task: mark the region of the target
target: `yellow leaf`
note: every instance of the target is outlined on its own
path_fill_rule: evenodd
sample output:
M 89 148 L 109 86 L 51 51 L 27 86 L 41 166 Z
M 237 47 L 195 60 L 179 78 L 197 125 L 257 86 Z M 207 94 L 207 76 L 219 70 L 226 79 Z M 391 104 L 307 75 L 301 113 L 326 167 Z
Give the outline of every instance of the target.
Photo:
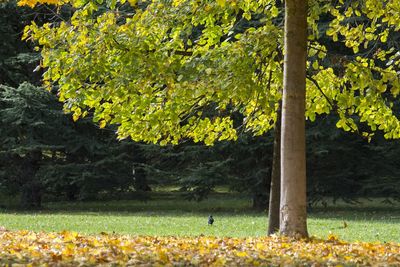
M 75 113 L 74 112 L 72 119 L 73 117 L 73 121 L 77 121 L 79 118 L 79 114 Z
M 338 241 L 339 240 L 337 236 L 331 233 L 332 234 L 329 234 L 327 239 L 330 241 Z
M 36 1 L 28 0 L 21 0 L 20 2 L 19 0 L 17 5 L 20 6 L 28 6 L 32 8 L 38 3 Z
M 319 66 L 318 61 L 314 61 L 312 65 L 312 66 L 315 70 L 319 70 L 318 69 Z
M 133 7 L 135 7 L 137 3 L 137 0 L 128 0 L 129 4 Z
M 104 128 L 106 125 L 106 121 L 105 120 L 101 120 L 99 124 L 100 129 L 101 128 Z
M 68 243 L 62 252 L 62 255 L 68 257 L 70 257 L 74 255 L 75 253 L 75 247 L 74 245 L 70 243 L 69 245 Z
M 68 242 L 75 241 L 78 236 L 78 233 L 76 232 L 63 231 L 61 234 L 63 235 L 64 242 Z
M 239 257 L 247 257 L 248 256 L 247 252 L 243 251 L 239 251 L 241 252 L 236 252 L 236 255 Z
M 224 7 L 226 2 L 226 0 L 217 0 L 217 4 L 222 7 Z
M 338 38 L 337 33 L 335 33 L 332 35 L 333 41 L 337 42 L 335 41 L 338 41 Z
M 267 248 L 264 243 L 257 243 L 256 246 L 257 250 L 266 250 Z
M 169 258 L 165 250 L 164 249 L 160 249 L 156 252 L 158 252 L 159 260 L 164 263 L 168 263 L 169 262 Z

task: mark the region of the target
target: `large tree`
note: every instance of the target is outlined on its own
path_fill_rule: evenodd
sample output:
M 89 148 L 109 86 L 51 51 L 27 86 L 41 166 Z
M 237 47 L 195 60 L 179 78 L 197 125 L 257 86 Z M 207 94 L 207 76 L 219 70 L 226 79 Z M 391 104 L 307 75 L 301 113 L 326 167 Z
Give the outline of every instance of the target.
M 282 137 L 283 166 L 293 161 L 294 166 L 284 167 L 282 175 L 282 209 L 284 213 L 281 231 L 288 235 L 303 236 L 307 234 L 306 226 L 304 186 L 305 182 L 304 133 L 304 98 L 305 18 L 307 1 L 286 1 L 286 41 L 293 39 L 284 50 L 280 5 L 273 1 L 192 1 L 186 0 L 141 2 L 131 0 L 129 5 L 123 1 L 52 1 L 39 2 L 74 5 L 75 11 L 71 20 L 38 26 L 34 24 L 26 29 L 26 37 L 39 41 L 43 58 L 41 66 L 47 68 L 43 78 L 47 87 L 58 86 L 60 99 L 65 102 L 65 110 L 73 112 L 76 119 L 86 115 L 88 108 L 94 112 L 94 118 L 102 127 L 108 123 L 118 124 L 118 137 L 153 142 L 178 144 L 181 139 L 189 138 L 209 144 L 219 140 L 236 139 L 239 128 L 260 135 L 274 126 L 284 79 L 283 117 L 285 121 Z M 395 138 L 400 136 L 400 124 L 389 105 L 397 95 L 399 87 L 395 52 L 389 48 L 377 53 L 374 59 L 358 51 L 362 43 L 368 49 L 369 44 L 359 39 L 363 36 L 350 34 L 364 29 L 358 21 L 352 23 L 345 20 L 348 14 L 361 17 L 382 16 L 381 22 L 393 28 L 398 19 L 389 9 L 387 13 L 377 12 L 377 0 L 355 1 L 350 5 L 340 0 L 337 7 L 330 1 L 309 1 L 308 21 L 309 29 L 307 85 L 305 117 L 313 121 L 317 115 L 334 111 L 340 115 L 337 126 L 349 130 L 357 131 L 356 114 L 374 130 L 378 127 L 386 132 L 387 137 Z M 350 56 L 339 59 L 328 52 L 320 39 L 326 31 L 335 41 L 340 36 L 354 51 Z M 327 31 L 318 27 L 319 18 L 333 15 L 335 19 Z M 387 32 L 373 21 L 372 34 L 384 42 Z M 293 10 L 295 19 L 303 22 L 291 24 L 289 10 Z M 20 4 L 36 5 L 37 1 L 24 0 Z M 285 77 L 282 70 L 282 54 L 285 54 Z M 288 203 L 299 193 L 298 204 Z M 375 63 L 377 59 L 388 63 L 390 67 Z M 241 124 L 234 120 L 238 113 L 242 117 Z M 392 8 L 395 1 L 384 1 Z M 292 59 L 289 51 L 296 51 Z M 287 64 L 293 59 L 297 64 Z M 391 89 L 391 95 L 384 92 Z M 295 131 L 288 128 L 295 125 Z M 376 73 L 383 76 L 383 81 Z
M 285 0 L 285 24 L 284 47 L 285 51 L 284 62 L 283 94 L 282 107 L 281 152 L 281 195 L 280 218 L 280 232 L 285 235 L 304 237 L 308 236 L 306 222 L 306 177 L 305 122 L 304 115 L 305 111 L 306 79 L 307 34 L 307 0 Z

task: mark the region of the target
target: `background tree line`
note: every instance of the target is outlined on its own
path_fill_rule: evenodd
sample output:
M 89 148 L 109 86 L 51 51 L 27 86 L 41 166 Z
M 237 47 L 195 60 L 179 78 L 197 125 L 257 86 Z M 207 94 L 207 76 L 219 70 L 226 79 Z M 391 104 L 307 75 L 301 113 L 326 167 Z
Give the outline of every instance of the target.
M 240 133 L 238 142 L 223 141 L 209 147 L 186 141 L 174 147 L 169 146 L 163 147 L 130 141 L 116 141 L 114 127 L 102 129 L 92 123 L 90 115 L 76 122 L 70 116 L 63 113 L 62 105 L 57 101 L 56 92 L 47 92 L 39 87 L 42 72 L 32 72 L 39 63 L 39 56 L 29 44 L 20 40 L 24 26 L 34 19 L 39 23 L 56 19 L 50 6 L 40 6 L 33 10 L 16 7 L 15 1 L 0 2 L 0 29 L 2 44 L 0 48 L 0 138 L 0 185 L 3 195 L 18 195 L 22 206 L 28 208 L 40 207 L 42 199 L 57 200 L 77 200 L 109 198 L 144 198 L 152 186 L 173 185 L 179 187 L 182 194 L 189 199 L 200 200 L 220 185 L 234 191 L 245 192 L 252 198 L 255 208 L 266 209 L 270 182 L 273 144 L 273 133 L 268 133 L 256 138 L 245 132 Z M 370 142 L 360 136 L 335 129 L 336 115 L 320 115 L 314 122 L 307 122 L 307 150 L 308 196 L 310 205 L 327 197 L 340 198 L 350 201 L 360 197 L 371 197 L 380 196 L 397 199 L 400 189 L 399 175 L 400 163 L 398 158 L 399 146 L 398 141 L 386 141 L 379 132 Z M 331 43 L 327 40 L 325 46 L 339 58 L 346 58 L 347 49 L 335 43 Z M 324 27 L 330 18 L 320 21 L 320 27 Z M 246 23 L 257 24 L 258 19 L 254 18 Z M 68 9 L 62 15 L 68 16 Z

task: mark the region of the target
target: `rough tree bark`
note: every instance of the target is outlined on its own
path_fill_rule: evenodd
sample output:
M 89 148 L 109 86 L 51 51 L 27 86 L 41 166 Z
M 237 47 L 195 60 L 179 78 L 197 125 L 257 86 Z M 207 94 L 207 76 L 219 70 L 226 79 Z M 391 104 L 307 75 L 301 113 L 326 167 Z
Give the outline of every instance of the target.
M 267 234 L 271 235 L 279 231 L 279 221 L 280 199 L 280 164 L 280 143 L 281 137 L 280 139 L 281 131 L 281 102 L 277 112 L 277 119 L 274 130 L 274 138 L 273 155 L 271 176 L 270 191 L 269 199 L 268 220 L 268 227 Z
M 285 0 L 285 5 L 284 68 L 283 95 L 281 141 L 281 193 L 280 216 L 280 232 L 284 235 L 299 238 L 308 236 L 306 218 L 306 167 L 305 144 L 305 93 L 306 71 L 307 24 L 307 0 Z

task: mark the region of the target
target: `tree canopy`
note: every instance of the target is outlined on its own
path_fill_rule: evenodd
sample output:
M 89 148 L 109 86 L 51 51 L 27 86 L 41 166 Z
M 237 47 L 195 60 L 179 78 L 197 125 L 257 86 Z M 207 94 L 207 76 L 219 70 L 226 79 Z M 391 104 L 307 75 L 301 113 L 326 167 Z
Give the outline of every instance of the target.
M 130 137 L 134 140 L 177 144 L 180 139 L 187 138 L 211 144 L 217 140 L 236 139 L 239 128 L 260 135 L 274 126 L 277 104 L 281 97 L 282 79 L 282 6 L 278 1 L 222 1 L 119 1 L 63 1 L 50 3 L 62 5 L 72 5 L 74 11 L 70 20 L 58 21 L 38 26 L 34 23 L 26 29 L 25 38 L 37 41 L 42 53 L 41 67 L 45 68 L 44 81 L 48 87 L 59 86 L 59 99 L 64 102 L 64 109 L 73 113 L 75 119 L 86 116 L 88 110 L 94 111 L 94 118 L 102 128 L 108 123 L 117 124 L 119 138 Z M 385 131 L 387 139 L 400 137 L 398 118 L 393 113 L 393 100 L 397 97 L 400 87 L 398 69 L 400 57 L 392 45 L 398 37 L 397 31 L 399 19 L 394 7 L 398 1 L 385 1 L 385 6 L 379 9 L 381 1 L 372 0 L 331 3 L 333 1 L 309 1 L 309 39 L 308 56 L 306 117 L 312 121 L 319 114 L 335 111 L 340 115 L 337 127 L 357 132 L 359 122 L 369 124 L 370 130 L 363 133 L 368 138 L 375 129 Z M 351 49 L 345 57 L 329 53 L 323 41 L 330 37 L 344 49 Z M 331 23 L 323 28 L 316 23 L 327 18 L 333 18 Z M 19 1 L 20 4 L 35 5 L 36 1 Z

